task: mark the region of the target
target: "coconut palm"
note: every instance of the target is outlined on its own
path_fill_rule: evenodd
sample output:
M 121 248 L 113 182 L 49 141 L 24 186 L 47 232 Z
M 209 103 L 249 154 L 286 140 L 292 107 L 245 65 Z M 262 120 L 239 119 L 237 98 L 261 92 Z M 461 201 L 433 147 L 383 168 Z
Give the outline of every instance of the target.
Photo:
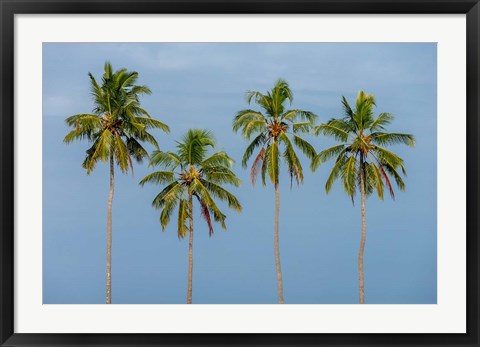
M 147 86 L 137 85 L 138 73 L 121 69 L 113 72 L 111 64 L 107 62 L 105 65 L 101 83 L 99 84 L 91 73 L 89 74 L 94 105 L 93 113 L 79 114 L 66 118 L 66 123 L 73 128 L 64 138 L 64 142 L 68 144 L 75 140 L 88 140 L 92 145 L 86 152 L 86 156 L 82 166 L 89 175 L 99 162 L 109 162 L 110 170 L 110 188 L 107 209 L 107 249 L 106 272 L 106 303 L 111 304 L 111 259 L 112 237 L 112 204 L 114 192 L 114 179 L 115 163 L 119 168 L 121 172 L 126 173 L 131 170 L 133 174 L 133 160 L 140 162 L 149 155 L 140 142 L 147 142 L 158 148 L 157 142 L 148 131 L 152 129 L 159 129 L 165 132 L 169 132 L 168 126 L 161 122 L 152 118 L 140 105 L 140 95 L 152 93 Z
M 215 147 L 215 141 L 213 136 L 209 131 L 191 128 L 183 138 L 181 142 L 177 142 L 177 152 L 155 151 L 151 156 L 151 166 L 159 166 L 167 170 L 153 172 L 140 181 L 141 186 L 148 182 L 164 185 L 162 191 L 154 198 L 152 205 L 157 209 L 161 210 L 160 219 L 162 230 L 166 228 L 175 209 L 178 208 L 177 233 L 179 238 L 184 238 L 189 234 L 189 260 L 187 298 L 187 305 L 192 303 L 193 246 L 194 227 L 193 214 L 193 206 L 194 198 L 199 204 L 201 214 L 207 224 L 210 237 L 213 233 L 212 214 L 214 221 L 221 223 L 222 229 L 226 229 L 226 217 L 216 204 L 215 199 L 226 202 L 229 207 L 237 211 L 241 211 L 241 205 L 234 195 L 221 186 L 227 183 L 236 187 L 240 186 L 240 181 L 231 170 L 233 161 L 223 150 L 207 156 L 208 149 Z
M 405 184 L 398 170 L 405 174 L 404 161 L 397 155 L 387 150 L 384 146 L 399 144 L 403 144 L 413 147 L 415 143 L 414 135 L 399 133 L 387 133 L 385 127 L 393 121 L 394 117 L 391 113 L 381 113 L 377 116 L 374 115 L 375 101 L 374 96 L 361 91 L 357 95 L 355 109 L 351 107 L 345 97 L 342 98 L 344 117 L 331 120 L 315 128 L 315 133 L 332 137 L 342 143 L 322 151 L 316 155 L 312 162 L 312 169 L 316 170 L 321 164 L 332 158 L 337 158 L 325 186 L 327 193 L 331 190 L 333 183 L 340 178 L 344 189 L 353 201 L 358 187 L 361 195 L 361 218 L 362 222 L 360 247 L 358 257 L 359 285 L 359 303 L 364 304 L 364 272 L 363 263 L 366 233 L 366 210 L 365 203 L 366 197 L 376 191 L 379 198 L 383 200 L 385 185 L 393 199 L 394 191 L 391 180 L 393 179 L 400 190 L 405 191 Z
M 288 84 L 285 80 L 279 79 L 271 90 L 264 94 L 257 91 L 247 91 L 247 100 L 248 104 L 254 103 L 262 109 L 263 113 L 252 109 L 246 109 L 238 112 L 233 122 L 233 130 L 236 132 L 241 129 L 243 136 L 248 140 L 255 136 L 253 140 L 247 147 L 242 160 L 242 166 L 246 167 L 248 161 L 256 149 L 260 148 L 252 164 L 250 175 L 253 186 L 257 176 L 261 171 L 262 182 L 265 187 L 267 175 L 274 186 L 275 192 L 274 250 L 277 280 L 278 303 L 284 304 L 283 285 L 279 247 L 279 207 L 280 203 L 279 186 L 280 160 L 283 159 L 287 167 L 291 183 L 295 180 L 298 185 L 303 182 L 303 171 L 301 163 L 295 150 L 294 145 L 310 159 L 317 155 L 312 145 L 298 135 L 302 133 L 308 133 L 312 128 L 317 116 L 311 112 L 297 109 L 286 110 L 285 105 L 288 101 L 291 105 L 293 101 L 293 95 Z

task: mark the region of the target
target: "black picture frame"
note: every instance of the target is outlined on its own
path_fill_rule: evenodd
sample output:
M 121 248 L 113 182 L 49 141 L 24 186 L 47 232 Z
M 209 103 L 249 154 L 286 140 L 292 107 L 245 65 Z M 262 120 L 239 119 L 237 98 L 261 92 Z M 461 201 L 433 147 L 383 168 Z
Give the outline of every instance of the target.
M 2 346 L 193 346 L 201 345 L 218 346 L 360 346 L 480 346 L 479 295 L 479 272 L 478 203 L 479 181 L 478 176 L 479 154 L 480 46 L 479 36 L 480 8 L 479 0 L 242 0 L 124 0 L 120 1 L 100 0 L 69 1 L 65 0 L 0 0 L 1 31 L 0 58 L 1 71 L 0 92 L 1 103 L 0 176 L 1 207 L 0 212 L 0 280 L 0 342 Z M 463 334 L 282 334 L 32 334 L 14 333 L 14 127 L 14 15 L 19 14 L 98 14 L 150 13 L 215 14 L 291 13 L 300 14 L 322 13 L 377 14 L 425 14 L 429 13 L 466 14 L 467 23 L 467 164 L 467 333 Z

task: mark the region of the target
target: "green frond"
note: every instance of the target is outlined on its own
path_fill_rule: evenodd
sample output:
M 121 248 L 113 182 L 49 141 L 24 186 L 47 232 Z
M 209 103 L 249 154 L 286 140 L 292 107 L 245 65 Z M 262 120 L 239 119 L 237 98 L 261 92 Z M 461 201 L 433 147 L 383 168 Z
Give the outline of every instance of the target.
M 178 209 L 177 233 L 179 238 L 185 238 L 190 230 L 190 229 L 186 224 L 187 220 L 192 217 L 191 216 L 190 212 L 191 210 L 191 206 L 188 200 L 184 199 L 179 200 Z
M 138 116 L 134 118 L 136 122 L 141 124 L 145 126 L 143 127 L 148 130 L 149 129 L 159 129 L 166 133 L 170 133 L 170 129 L 169 126 L 155 119 L 147 117 L 142 117 Z
M 263 133 L 260 133 L 247 147 L 243 156 L 242 161 L 242 165 L 243 167 L 247 167 L 247 163 L 249 159 L 253 153 L 256 148 L 265 144 L 267 136 Z
M 353 198 L 355 194 L 356 190 L 356 185 L 357 175 L 358 169 L 356 160 L 354 156 L 350 156 L 346 162 L 343 168 L 342 177 L 342 181 L 345 192 L 351 197 Z
M 314 131 L 315 135 L 323 134 L 323 135 L 332 137 L 339 141 L 346 142 L 349 136 L 349 132 L 345 130 L 345 123 L 340 120 L 330 120 L 328 123 L 319 125 L 320 126 L 315 127 Z
M 384 148 L 379 146 L 375 146 L 373 150 L 372 148 L 372 153 L 374 154 L 376 159 L 383 163 L 386 163 L 394 168 L 401 167 L 405 175 L 405 171 L 403 165 L 403 161 L 400 157 Z
M 201 167 L 206 169 L 210 167 L 214 167 L 223 166 L 227 168 L 231 168 L 234 162 L 234 160 L 230 157 L 229 157 L 225 151 L 220 151 L 216 153 L 215 153 L 204 160 L 200 163 Z
M 144 158 L 149 158 L 148 152 L 144 149 L 142 145 L 134 138 L 127 138 L 126 144 L 127 146 L 128 152 L 138 163 L 142 162 Z
M 389 163 L 383 165 L 383 166 L 386 172 L 394 178 L 396 183 L 400 190 L 405 191 L 405 187 L 406 187 L 405 183 L 402 178 L 397 171 L 396 168 L 392 167 Z
M 266 178 L 269 164 L 267 159 L 269 155 L 270 147 L 269 145 L 265 150 L 265 153 L 263 157 L 261 168 L 262 185 L 265 186 L 266 186 Z M 263 147 L 262 149 L 264 149 Z
M 380 113 L 370 127 L 370 131 L 375 132 L 373 131 L 384 130 L 385 126 L 389 125 L 394 119 L 394 115 L 393 115 L 389 113 Z
M 245 139 L 250 139 L 252 135 L 253 134 L 265 131 L 267 125 L 265 121 L 263 120 L 252 120 L 247 123 L 246 123 L 242 129 L 242 135 L 243 135 Z
M 114 153 L 116 161 L 117 164 L 121 171 L 124 173 L 128 172 L 128 169 L 131 168 L 133 172 L 133 165 L 127 146 L 118 134 L 116 134 L 114 138 L 115 138 L 114 147 Z
M 208 170 L 202 170 L 207 180 L 217 184 L 229 184 L 238 187 L 241 185 L 241 180 L 229 169 L 222 166 L 212 167 L 214 166 L 208 168 Z
M 367 161 L 363 162 L 363 168 L 359 163 L 359 171 L 357 177 L 358 188 L 359 187 L 361 187 L 361 183 L 360 170 L 363 170 L 364 178 L 364 186 L 365 196 L 368 197 L 372 194 L 375 189 L 377 189 L 377 185 L 376 176 L 372 174 L 372 170 L 369 163 Z
M 177 143 L 178 154 L 182 161 L 191 165 L 195 165 L 199 164 L 203 161 L 209 147 L 215 147 L 215 140 L 212 133 L 208 130 L 196 129 L 188 129 L 187 134 L 183 137 L 182 142 Z
M 152 153 L 150 161 L 150 166 L 158 166 L 171 169 L 173 170 L 177 168 L 178 167 L 182 167 L 182 163 L 181 159 L 176 153 L 170 152 L 165 152 L 158 150 L 156 150 Z
M 343 109 L 345 116 L 353 122 L 354 117 L 354 113 L 346 98 L 343 95 L 341 101 Z
M 317 120 L 318 116 L 312 112 L 296 109 L 292 110 L 288 110 L 279 118 L 283 121 L 289 121 L 293 123 L 294 122 L 298 120 L 306 120 L 312 125 Z
M 276 119 L 281 116 L 284 112 L 284 104 L 287 100 L 291 104 L 293 100 L 293 95 L 291 91 L 287 82 L 282 79 L 278 79 L 273 88 L 265 94 L 255 91 L 251 91 L 247 92 L 247 102 L 250 104 L 254 102 L 259 106 L 264 109 L 267 115 Z
M 83 131 L 80 129 L 76 129 L 71 131 L 64 137 L 63 143 L 69 144 L 74 141 L 77 140 L 84 140 L 82 139 L 92 140 L 94 136 L 93 135 L 93 134 L 87 131 Z
M 146 86 L 143 86 L 135 85 L 131 87 L 130 92 L 135 95 L 151 95 L 152 93 L 150 89 Z
M 66 118 L 65 121 L 66 124 L 71 127 L 78 127 L 81 125 L 80 122 L 85 126 L 89 124 L 94 125 L 98 127 L 102 126 L 100 117 L 94 114 L 77 114 Z
M 342 152 L 337 158 L 335 163 L 326 182 L 325 188 L 327 193 L 329 193 L 330 192 L 334 182 L 339 178 L 346 163 L 348 156 L 347 158 L 346 152 Z
M 358 130 L 362 130 L 367 129 L 371 126 L 374 121 L 373 114 L 373 110 L 375 106 L 375 100 L 373 95 L 365 93 L 364 91 L 360 91 L 357 96 L 356 103 L 356 108 L 353 117 Z
M 175 173 L 171 171 L 156 171 L 144 177 L 139 183 L 143 187 L 145 183 L 164 184 L 170 184 L 174 182 L 175 180 Z
M 140 141 L 149 143 L 153 145 L 156 149 L 159 149 L 159 146 L 154 136 L 152 135 L 144 129 L 145 130 L 140 130 L 140 128 L 137 128 L 130 123 L 125 123 L 122 129 L 126 136 L 134 138 Z
M 151 205 L 157 209 L 163 208 L 167 204 L 169 204 L 181 197 L 183 193 L 184 188 L 179 182 L 175 181 L 167 185 L 154 199 Z
M 394 133 L 390 133 L 376 132 L 371 134 L 372 142 L 381 146 L 390 145 L 400 144 L 404 144 L 411 147 L 415 147 L 415 139 L 413 135 L 408 134 Z
M 192 182 L 189 188 L 190 193 L 198 196 L 205 205 L 213 214 L 215 221 L 221 223 L 222 229 L 226 229 L 225 221 L 226 217 L 220 210 L 214 201 L 206 188 L 200 180 L 196 179 L 192 181 Z
M 233 131 L 236 132 L 241 128 L 245 127 L 249 122 L 254 121 L 261 121 L 265 122 L 266 118 L 259 112 L 250 109 L 246 109 L 246 110 L 239 111 L 235 117 L 233 123 Z
M 210 212 L 207 205 L 197 196 L 197 198 L 200 204 L 201 210 L 201 214 L 202 216 L 205 220 L 209 229 L 209 236 L 212 236 L 214 232 L 212 223 L 211 218 Z
M 294 178 L 298 185 L 303 182 L 303 169 L 299 160 L 295 152 L 292 144 L 290 140 L 286 134 L 284 133 L 278 136 L 279 141 L 283 142 L 285 146 L 285 150 L 283 154 L 283 157 L 286 162 L 292 184 Z
M 334 157 L 338 156 L 347 150 L 347 145 L 343 144 L 339 144 L 341 145 L 334 146 L 322 151 L 322 152 L 318 153 L 312 160 L 311 167 L 312 171 L 313 171 L 317 170 L 320 165 L 324 163 L 328 160 Z
M 273 184 L 277 184 L 278 183 L 279 173 L 280 173 L 279 166 L 279 154 L 278 143 L 274 141 L 273 141 L 266 151 L 265 162 L 267 162 L 267 166 L 268 174 L 270 179 Z
M 373 162 L 368 164 L 368 172 L 370 181 L 370 185 L 371 185 L 377 189 L 377 193 L 378 197 L 382 200 L 384 199 L 383 188 L 384 187 L 383 182 L 382 175 L 379 170 L 377 166 Z
M 312 159 L 316 156 L 316 152 L 314 148 L 310 143 L 298 136 L 294 134 L 293 136 L 294 138 L 294 144 L 308 157 L 306 158 Z
M 292 124 L 293 132 L 296 133 L 309 133 L 313 128 L 313 124 L 309 122 L 302 122 L 300 123 L 296 123 Z
M 251 167 L 250 176 L 251 182 L 253 187 L 255 185 L 256 179 L 260 169 L 263 165 L 265 157 L 266 152 L 264 147 L 261 148 L 261 149 L 254 160 Z M 263 181 L 265 182 L 264 178 Z
M 96 165 L 98 161 L 107 161 L 109 157 L 111 149 L 113 145 L 114 141 L 114 136 L 109 130 L 104 130 L 98 137 L 91 147 L 86 151 L 87 155 L 82 165 L 87 171 L 89 175 Z
M 240 212 L 242 209 L 241 205 L 237 198 L 231 193 L 225 189 L 218 185 L 208 181 L 204 180 L 200 180 L 203 185 L 207 190 L 210 194 L 222 201 L 227 202 L 228 206 L 238 212 Z
M 178 204 L 178 200 L 168 200 L 170 201 L 165 201 L 162 206 L 163 208 L 160 214 L 160 223 L 162 227 L 162 231 L 164 231 L 170 222 L 171 216 L 174 210 Z
M 261 93 L 262 92 L 254 91 L 247 91 L 246 96 L 247 103 L 251 105 L 252 101 L 256 103 L 265 107 L 268 107 L 269 105 L 268 100 L 269 102 L 269 98 L 268 96 Z

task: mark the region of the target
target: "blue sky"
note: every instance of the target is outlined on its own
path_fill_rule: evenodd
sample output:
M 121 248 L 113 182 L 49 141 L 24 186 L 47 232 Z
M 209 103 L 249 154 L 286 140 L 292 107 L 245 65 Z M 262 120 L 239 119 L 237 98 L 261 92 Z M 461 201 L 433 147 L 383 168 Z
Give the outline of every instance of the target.
M 196 215 L 193 285 L 193 302 L 208 304 L 277 303 L 273 246 L 274 196 L 273 187 L 251 186 L 248 172 L 239 164 L 247 142 L 230 128 L 235 112 L 248 107 L 244 96 L 247 90 L 267 91 L 279 77 L 287 80 L 294 94 L 293 107 L 316 112 L 321 123 L 341 114 L 341 95 L 353 103 L 358 90 L 376 95 L 378 112 L 389 112 L 397 115 L 389 130 L 415 134 L 416 148 L 394 146 L 390 148 L 405 160 L 408 175 L 406 192 L 397 191 L 395 202 L 388 197 L 382 202 L 374 195 L 367 200 L 367 236 L 365 254 L 365 301 L 372 304 L 431 304 L 437 301 L 437 262 L 436 187 L 437 181 L 436 122 L 436 43 L 183 43 L 44 43 L 43 48 L 43 303 L 105 303 L 106 220 L 109 179 L 107 165 L 99 165 L 89 177 L 81 166 L 88 143 L 80 142 L 67 146 L 62 141 L 68 129 L 63 120 L 73 114 L 91 112 L 93 107 L 87 72 L 100 78 L 106 59 L 117 69 L 122 67 L 139 72 L 139 83 L 149 86 L 153 94 L 142 99 L 142 105 L 155 117 L 171 126 L 171 134 L 155 133 L 162 150 L 173 150 L 176 141 L 191 127 L 211 129 L 217 138 L 217 150 L 223 149 L 237 160 L 234 170 L 243 181 L 241 188 L 230 188 L 244 206 L 241 214 L 226 209 L 228 231 L 223 231 L 218 224 L 211 238 L 205 223 Z M 311 304 L 349 304 L 358 302 L 357 259 L 361 226 L 360 203 L 353 205 L 338 182 L 327 196 L 324 187 L 332 162 L 311 174 L 307 159 L 301 155 L 305 173 L 304 185 L 291 189 L 284 166 L 280 186 L 280 246 L 286 303 Z M 186 302 L 188 242 L 177 238 L 174 222 L 162 233 L 158 213 L 150 203 L 162 187 L 150 185 L 140 188 L 137 182 L 152 170 L 146 164 L 135 166 L 134 176 L 117 173 L 113 209 L 112 304 L 174 304 Z M 332 141 L 322 137 L 309 137 L 317 151 L 332 145 Z

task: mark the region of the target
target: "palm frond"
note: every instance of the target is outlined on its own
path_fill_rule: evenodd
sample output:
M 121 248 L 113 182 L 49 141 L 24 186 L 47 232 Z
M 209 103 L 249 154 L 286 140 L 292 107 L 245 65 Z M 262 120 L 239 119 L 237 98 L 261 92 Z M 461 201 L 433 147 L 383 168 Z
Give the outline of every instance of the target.
M 393 188 L 390 182 L 390 180 L 385 170 L 383 165 L 381 163 L 377 163 L 379 171 L 385 183 L 389 189 L 390 194 L 393 199 L 395 197 Z
M 159 209 L 172 202 L 178 199 L 182 195 L 184 188 L 179 182 L 176 181 L 169 184 L 156 196 L 152 202 L 152 206 Z
M 136 116 L 135 119 L 136 122 L 141 124 L 144 125 L 145 129 L 159 129 L 166 133 L 170 133 L 170 130 L 169 126 L 155 119 L 147 117 L 144 117 Z
M 265 144 L 266 139 L 266 135 L 264 133 L 260 133 L 247 147 L 243 156 L 242 161 L 242 165 L 243 167 L 247 167 L 247 163 L 249 159 L 253 153 L 256 148 Z
M 306 158 L 312 159 L 316 156 L 316 152 L 314 148 L 310 143 L 298 136 L 294 134 L 293 136 L 294 138 L 294 144 L 308 157 Z
M 280 171 L 279 164 L 279 154 L 278 143 L 274 141 L 268 147 L 266 151 L 265 162 L 267 163 L 267 167 L 268 173 L 270 179 L 273 184 L 278 184 L 278 180 Z
M 405 183 L 402 178 L 397 171 L 396 168 L 393 167 L 389 164 L 387 163 L 383 165 L 383 166 L 385 170 L 389 174 L 394 177 L 396 183 L 400 190 L 405 191 L 405 187 L 406 187 Z
M 311 167 L 312 171 L 313 171 L 317 170 L 320 165 L 324 163 L 328 160 L 336 156 L 338 156 L 348 149 L 346 144 L 341 144 L 329 148 L 317 154 L 312 160 Z
M 206 153 L 209 147 L 215 147 L 215 140 L 212 133 L 208 130 L 196 129 L 188 129 L 187 134 L 183 137 L 183 141 L 177 144 L 178 152 L 179 157 L 185 162 L 191 165 L 196 165 L 201 163 L 204 159 Z
M 214 232 L 213 225 L 211 219 L 210 211 L 209 210 L 207 205 L 200 199 L 199 199 L 201 210 L 201 214 L 202 216 L 205 220 L 209 229 L 209 236 L 212 236 Z
M 191 205 L 189 201 L 185 199 L 182 199 L 179 201 L 178 208 L 177 232 L 178 237 L 181 238 L 185 238 L 190 229 L 186 224 L 186 222 L 191 216 L 190 212 L 191 210 Z
M 250 139 L 253 134 L 261 132 L 265 130 L 267 125 L 265 121 L 263 120 L 252 120 L 247 123 L 246 123 L 242 129 L 242 135 L 243 135 L 245 139 Z
M 329 193 L 330 192 L 334 182 L 340 177 L 344 166 L 345 166 L 348 156 L 347 158 L 346 152 L 342 152 L 337 158 L 335 163 L 327 179 L 325 187 L 327 193 Z
M 293 132 L 294 133 L 309 133 L 313 128 L 313 124 L 309 122 L 299 122 L 301 123 L 296 123 L 292 124 Z
M 389 125 L 394 119 L 394 115 L 393 115 L 389 113 L 380 113 L 376 119 L 374 121 L 370 127 L 370 131 L 375 132 L 373 131 L 384 130 L 385 126 Z
M 375 132 L 370 135 L 373 143 L 377 144 L 381 146 L 390 145 L 400 144 L 404 144 L 411 147 L 415 147 L 415 139 L 413 135 L 407 134 L 395 133 L 391 133 Z
M 312 125 L 317 120 L 318 116 L 312 112 L 298 109 L 293 109 L 295 110 L 289 110 L 284 113 L 280 118 L 282 121 L 289 121 L 293 123 L 294 122 L 298 120 L 306 120 Z
M 149 158 L 149 157 L 148 153 L 140 143 L 134 138 L 129 137 L 127 140 L 126 144 L 127 146 L 128 152 L 138 163 L 142 162 L 144 158 Z
M 259 112 L 255 111 L 251 109 L 247 109 L 245 110 L 239 111 L 235 117 L 233 123 L 233 131 L 236 132 L 241 128 L 245 127 L 249 122 L 254 121 L 261 121 L 265 122 L 266 118 Z
M 150 166 L 159 166 L 167 168 L 174 170 L 178 167 L 182 167 L 182 164 L 181 159 L 176 153 L 170 152 L 166 152 L 158 150 L 155 150 L 152 154 L 150 162 Z
M 129 167 L 133 173 L 133 165 L 127 146 L 122 139 L 117 133 L 114 138 L 115 138 L 114 147 L 114 153 L 117 165 L 119 166 L 120 170 L 124 173 L 128 172 Z
M 375 180 L 371 182 L 372 186 L 375 186 L 377 190 L 378 197 L 382 200 L 384 199 L 383 190 L 383 178 L 382 180 L 383 175 L 375 163 L 371 162 L 368 167 L 369 173 L 374 179 Z
M 346 142 L 349 136 L 349 132 L 345 130 L 346 126 L 345 122 L 338 120 L 330 120 L 328 123 L 319 125 L 320 126 L 315 127 L 314 132 L 316 136 L 320 134 L 332 137 L 339 141 Z
M 342 181 L 345 192 L 353 199 L 355 195 L 356 189 L 357 172 L 358 172 L 357 162 L 354 156 L 350 156 L 346 162 L 343 168 L 342 177 Z
M 260 169 L 260 168 L 263 164 L 265 156 L 265 148 L 262 147 L 258 154 L 254 160 L 251 168 L 250 177 L 252 185 L 253 187 L 255 184 L 256 178 Z
M 179 201 L 175 199 L 172 200 L 164 201 L 162 210 L 160 213 L 160 222 L 162 229 L 162 231 L 166 231 L 165 230 L 168 225 L 170 221 L 171 216 Z
M 202 169 L 206 179 L 214 183 L 219 184 L 229 184 L 239 188 L 241 181 L 230 169 L 222 166 L 217 166 L 215 167 L 210 167 L 206 170 Z
M 403 173 L 406 174 L 406 172 L 403 165 L 404 161 L 400 157 L 384 148 L 379 146 L 375 146 L 372 152 L 377 160 L 382 163 L 386 163 L 394 168 L 400 167 L 401 168 Z
M 114 140 L 114 136 L 109 130 L 103 130 L 97 138 L 91 147 L 86 151 L 87 155 L 82 165 L 87 171 L 89 175 L 96 165 L 98 161 L 107 161 L 109 157 L 111 149 L 113 145 Z
M 200 180 L 200 181 L 210 194 L 222 201 L 227 202 L 228 206 L 236 211 L 240 212 L 242 208 L 240 203 L 236 197 L 231 193 L 217 184 L 204 180 Z
M 226 217 L 220 210 L 212 198 L 209 192 L 200 180 L 196 179 L 192 181 L 188 191 L 192 194 L 198 195 L 199 197 L 210 211 L 213 213 L 214 219 L 217 222 L 221 223 L 222 229 L 226 229 L 225 221 Z
M 278 138 L 285 146 L 285 150 L 283 154 L 283 157 L 287 165 L 290 177 L 290 182 L 292 187 L 293 179 L 295 179 L 296 183 L 299 184 L 303 182 L 303 169 L 301 164 L 295 152 L 292 144 L 286 133 L 281 133 Z
M 165 184 L 170 184 L 174 182 L 175 180 L 175 173 L 171 171 L 156 171 L 144 177 L 139 183 L 142 187 L 146 184 L 144 183 Z
M 210 167 L 216 167 L 223 166 L 227 168 L 231 168 L 234 162 L 234 160 L 230 157 L 229 157 L 225 151 L 220 151 L 213 154 L 201 162 L 200 165 L 204 170 L 209 168 Z

